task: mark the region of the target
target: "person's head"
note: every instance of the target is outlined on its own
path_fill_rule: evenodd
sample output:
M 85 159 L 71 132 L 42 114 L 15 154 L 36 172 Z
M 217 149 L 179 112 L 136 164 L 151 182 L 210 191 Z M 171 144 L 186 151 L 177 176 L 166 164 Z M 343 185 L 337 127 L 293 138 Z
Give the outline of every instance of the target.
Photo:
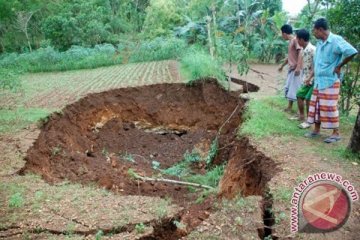
M 314 22 L 313 31 L 314 36 L 318 39 L 325 39 L 328 35 L 329 29 L 327 20 L 324 18 L 319 18 Z
M 310 37 L 310 32 L 305 29 L 301 29 L 296 32 L 296 38 L 298 42 L 299 45 L 304 48 L 306 47 L 309 41 Z
M 290 35 L 294 34 L 293 33 L 293 29 L 292 29 L 291 25 L 287 24 L 284 24 L 281 28 L 282 36 L 284 40 L 288 40 L 290 39 Z

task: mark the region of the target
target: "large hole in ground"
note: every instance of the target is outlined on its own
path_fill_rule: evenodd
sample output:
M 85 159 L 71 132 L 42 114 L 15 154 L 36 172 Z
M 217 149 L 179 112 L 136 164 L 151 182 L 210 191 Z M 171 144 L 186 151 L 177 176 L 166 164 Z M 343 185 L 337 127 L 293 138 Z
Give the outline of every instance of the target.
M 214 81 L 198 82 L 193 87 L 182 84 L 163 84 L 133 88 L 119 89 L 90 95 L 66 107 L 59 113 L 52 114 L 47 122 L 42 126 L 42 130 L 33 147 L 28 150 L 25 167 L 19 173 L 35 172 L 51 183 L 66 180 L 85 184 L 94 183 L 120 194 L 168 197 L 174 202 L 184 208 L 177 219 L 168 219 L 160 223 L 154 221 L 154 232 L 143 239 L 178 239 L 187 234 L 208 217 L 216 198 L 210 197 L 200 204 L 195 201 L 202 193 L 188 186 L 158 181 L 143 181 L 133 176 L 153 177 L 161 174 L 162 178 L 179 180 L 179 176 L 162 171 L 180 164 L 186 155 L 192 159 L 190 170 L 193 174 L 203 175 L 215 167 L 227 163 L 220 185 L 219 196 L 230 198 L 240 193 L 244 195 L 264 195 L 267 183 L 276 171 L 274 162 L 249 144 L 246 138 L 237 139 L 238 128 L 241 124 L 245 101 L 238 97 L 239 93 L 230 94 L 224 90 Z M 188 227 L 187 231 L 178 231 L 173 220 L 181 221 Z M 215 138 L 217 140 L 216 153 L 210 164 L 206 164 L 214 149 Z M 261 238 L 270 233 L 260 233 Z

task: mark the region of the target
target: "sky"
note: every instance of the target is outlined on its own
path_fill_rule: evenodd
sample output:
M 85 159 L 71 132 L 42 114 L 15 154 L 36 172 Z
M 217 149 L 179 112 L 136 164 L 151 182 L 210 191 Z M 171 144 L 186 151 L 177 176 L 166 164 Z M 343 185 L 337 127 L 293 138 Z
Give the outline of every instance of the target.
M 283 6 L 283 10 L 289 12 L 291 16 L 295 16 L 299 14 L 303 7 L 307 4 L 307 0 L 282 0 Z

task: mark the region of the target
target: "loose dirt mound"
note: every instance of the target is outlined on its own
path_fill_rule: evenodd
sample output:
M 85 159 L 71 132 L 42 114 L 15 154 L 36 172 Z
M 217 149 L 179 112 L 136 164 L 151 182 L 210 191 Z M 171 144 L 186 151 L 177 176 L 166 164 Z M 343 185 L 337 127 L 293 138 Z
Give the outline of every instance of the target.
M 62 112 L 53 114 L 43 126 L 39 137 L 32 148 L 27 151 L 26 164 L 20 173 L 33 172 L 40 174 L 49 182 L 67 180 L 84 183 L 94 183 L 122 194 L 169 197 L 178 204 L 186 208 L 180 220 L 190 227 L 189 231 L 208 216 L 211 209 L 211 199 L 200 205 L 193 204 L 198 194 L 191 193 L 187 187 L 158 182 L 145 182 L 132 179 L 129 169 L 140 175 L 149 177 L 160 174 L 159 168 L 166 169 L 181 161 L 186 151 L 191 152 L 195 148 L 207 154 L 212 141 L 218 136 L 219 142 L 218 153 L 213 161 L 214 166 L 231 159 L 231 164 L 226 171 L 221 187 L 223 196 L 233 196 L 235 192 L 261 195 L 267 182 L 271 177 L 269 166 L 273 165 L 273 161 L 257 151 L 249 145 L 246 139 L 236 140 L 237 129 L 241 123 L 244 101 L 220 88 L 215 81 L 205 82 L 190 87 L 183 84 L 162 84 L 143 87 L 120 89 L 89 95 L 75 103 L 64 108 Z M 154 239 L 176 239 L 187 232 L 175 233 L 174 226 L 154 226 Z M 192 171 L 202 174 L 206 172 L 205 165 L 199 164 Z

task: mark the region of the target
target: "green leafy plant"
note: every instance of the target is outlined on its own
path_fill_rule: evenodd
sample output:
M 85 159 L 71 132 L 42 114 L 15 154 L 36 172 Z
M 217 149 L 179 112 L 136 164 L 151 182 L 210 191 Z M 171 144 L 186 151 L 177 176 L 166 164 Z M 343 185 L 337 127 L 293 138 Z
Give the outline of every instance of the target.
M 100 230 L 96 233 L 95 238 L 97 240 L 101 240 L 104 235 L 104 232 L 101 230 Z
M 152 168 L 156 170 L 160 169 L 160 162 L 153 160 L 152 163 Z
M 106 157 L 109 156 L 109 150 L 108 152 L 107 148 L 103 147 L 102 152 L 101 150 L 102 155 Z
M 183 223 L 176 220 L 174 220 L 173 223 L 178 229 L 186 229 L 186 225 Z
M 216 166 L 210 170 L 207 171 L 206 174 L 198 174 L 185 176 L 184 179 L 191 182 L 196 183 L 203 185 L 207 185 L 216 188 L 220 181 L 220 180 L 223 175 L 224 171 L 224 166 L 222 165 L 218 165 L 220 166 Z
M 24 200 L 23 195 L 19 192 L 17 192 L 10 196 L 9 203 L 9 207 L 14 208 L 19 208 L 23 206 L 24 204 Z
M 61 146 L 58 145 L 58 146 L 52 148 L 51 152 L 52 156 L 55 156 L 59 154 L 59 152 L 60 154 L 62 150 Z
M 145 225 L 142 223 L 138 223 L 140 224 L 136 224 L 135 227 L 135 231 L 139 234 L 141 234 L 145 232 Z
M 201 156 L 200 155 L 194 148 L 191 153 L 188 151 L 185 152 L 183 159 L 185 162 L 192 163 L 196 163 L 200 161 L 201 160 Z
M 218 150 L 218 139 L 217 137 L 212 141 L 209 152 L 205 160 L 205 161 L 208 167 L 212 162 L 215 157 L 216 157 Z
M 124 160 L 132 163 L 136 163 L 136 162 L 133 155 L 129 153 L 125 152 L 127 153 L 120 154 L 120 157 Z

